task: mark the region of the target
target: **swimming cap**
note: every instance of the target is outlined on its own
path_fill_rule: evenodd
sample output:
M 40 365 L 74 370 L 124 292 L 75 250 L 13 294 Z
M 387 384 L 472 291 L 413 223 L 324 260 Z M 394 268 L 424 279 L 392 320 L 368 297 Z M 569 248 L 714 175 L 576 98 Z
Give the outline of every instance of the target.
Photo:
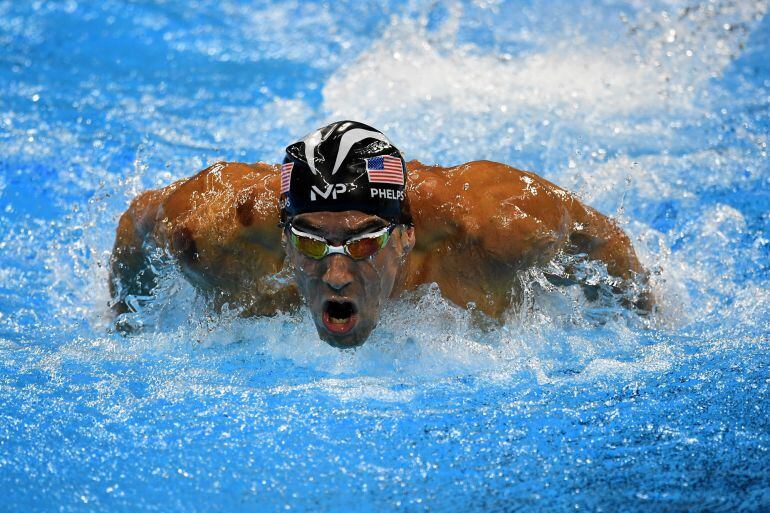
M 286 222 L 296 215 L 309 212 L 354 210 L 376 215 L 398 224 L 411 224 L 412 220 L 405 194 L 406 170 L 404 159 L 399 151 L 383 133 L 369 126 L 358 122 L 346 120 L 333 123 L 314 131 L 286 148 L 286 154 L 281 171 L 281 192 L 280 201 L 282 222 Z

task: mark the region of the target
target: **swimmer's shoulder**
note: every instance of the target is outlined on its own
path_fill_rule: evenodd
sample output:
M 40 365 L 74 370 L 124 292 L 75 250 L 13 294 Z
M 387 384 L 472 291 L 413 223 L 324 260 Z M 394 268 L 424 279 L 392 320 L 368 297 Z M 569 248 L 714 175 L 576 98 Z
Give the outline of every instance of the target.
M 168 234 L 183 228 L 193 232 L 201 233 L 228 228 L 234 224 L 244 227 L 260 228 L 277 224 L 278 212 L 279 166 L 262 163 L 249 164 L 237 162 L 217 162 L 192 176 L 178 180 L 163 188 L 144 191 L 135 197 L 119 222 L 119 231 L 134 232 L 140 237 L 153 233 L 160 243 L 168 238 Z
M 477 160 L 450 167 L 423 164 L 418 161 L 412 161 L 407 164 L 409 173 L 408 194 L 419 203 L 433 204 L 437 207 L 450 208 L 456 212 L 464 210 L 481 214 L 489 214 L 506 204 L 517 204 L 522 208 L 533 208 L 542 203 L 561 202 L 572 199 L 569 193 L 534 173 L 516 168 L 506 164 L 487 160 Z
M 438 239 L 445 237 L 469 242 L 502 259 L 522 260 L 528 253 L 549 250 L 563 240 L 569 216 L 567 202 L 570 197 L 567 192 L 535 174 L 502 163 L 486 160 L 480 160 L 449 167 L 427 166 L 415 162 L 410 168 L 411 186 L 408 191 L 416 224 Z
M 254 163 L 228 162 L 220 161 L 190 177 L 177 181 L 158 191 L 162 198 L 162 208 L 164 215 L 170 218 L 177 218 L 198 209 L 231 208 L 237 204 L 264 198 L 274 199 L 276 204 L 279 184 L 278 166 L 264 163 Z
M 169 186 L 176 193 L 189 195 L 195 193 L 218 192 L 224 189 L 239 190 L 250 188 L 256 185 L 261 185 L 267 188 L 274 186 L 277 190 L 278 182 L 278 166 L 260 162 L 256 163 L 227 162 L 223 161 L 213 164 L 205 169 L 190 177 L 174 183 Z

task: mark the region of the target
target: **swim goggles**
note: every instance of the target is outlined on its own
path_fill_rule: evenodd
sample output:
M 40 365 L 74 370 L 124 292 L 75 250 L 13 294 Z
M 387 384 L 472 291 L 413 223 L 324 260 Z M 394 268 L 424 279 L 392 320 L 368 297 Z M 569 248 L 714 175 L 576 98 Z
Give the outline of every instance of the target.
M 377 231 L 352 237 L 339 246 L 332 245 L 325 239 L 319 236 L 303 232 L 290 225 L 290 231 L 292 244 L 302 254 L 313 259 L 320 260 L 328 255 L 338 253 L 347 255 L 356 260 L 361 260 L 372 256 L 385 246 L 395 226 L 392 224 Z

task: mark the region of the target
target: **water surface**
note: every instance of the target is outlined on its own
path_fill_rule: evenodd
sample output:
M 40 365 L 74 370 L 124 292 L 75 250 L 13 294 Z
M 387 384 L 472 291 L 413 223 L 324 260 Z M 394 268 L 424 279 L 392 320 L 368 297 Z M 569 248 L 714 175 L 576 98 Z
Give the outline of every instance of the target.
M 0 325 L 0 510 L 13 511 L 380 511 L 770 511 L 770 168 L 767 152 L 770 111 L 770 24 L 766 1 L 441 2 L 131 2 L 0 2 Z M 410 158 L 447 165 L 474 159 L 493 159 L 537 172 L 616 219 L 631 236 L 644 264 L 652 271 L 662 311 L 646 323 L 613 305 L 588 305 L 576 290 L 551 290 L 536 272 L 528 277 L 532 292 L 500 329 L 482 330 L 467 313 L 442 300 L 435 289 L 390 305 L 372 339 L 357 352 L 340 352 L 319 341 L 307 313 L 244 321 L 233 313 L 215 314 L 170 268 L 154 302 L 133 317 L 146 331 L 126 338 L 108 331 L 106 268 L 118 217 L 135 193 L 191 174 L 218 160 L 278 162 L 286 143 L 340 117 L 358 119 L 383 129 Z

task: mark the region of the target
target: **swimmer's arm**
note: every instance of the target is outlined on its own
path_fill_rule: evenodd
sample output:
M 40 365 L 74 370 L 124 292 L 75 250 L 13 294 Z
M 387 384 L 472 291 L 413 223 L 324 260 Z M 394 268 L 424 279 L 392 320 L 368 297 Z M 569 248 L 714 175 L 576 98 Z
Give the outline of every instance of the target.
M 516 170 L 519 174 L 518 178 L 510 180 L 520 185 L 525 184 L 508 203 L 519 211 L 520 217 L 517 227 L 521 234 L 511 234 L 514 241 L 523 237 L 528 240 L 527 245 L 535 249 L 537 253 L 550 260 L 558 251 L 564 251 L 570 254 L 585 254 L 591 259 L 605 263 L 609 274 L 626 280 L 647 273 L 639 261 L 629 238 L 615 221 L 583 203 L 572 194 L 534 173 Z
M 111 308 L 115 314 L 122 314 L 133 310 L 134 301 L 148 298 L 157 284 L 157 276 L 152 253 L 159 249 L 168 247 L 166 232 L 160 228 L 159 220 L 168 199 L 173 197 L 175 193 L 186 184 L 206 173 L 208 169 L 189 178 L 181 179 L 161 189 L 144 191 L 131 201 L 128 208 L 120 217 L 116 231 L 116 237 L 110 260 L 109 286 L 111 298 Z
M 162 199 L 161 191 L 145 191 L 136 197 L 120 218 L 110 261 L 109 287 L 112 300 L 111 308 L 117 315 L 130 311 L 132 298 L 148 297 L 156 284 L 157 277 L 150 263 L 148 252 L 150 238 L 155 226 L 155 218 Z
M 484 247 L 497 259 L 519 269 L 545 265 L 560 253 L 571 255 L 584 255 L 605 264 L 610 275 L 621 279 L 622 287 L 629 288 L 634 282 L 646 284 L 649 276 L 638 259 L 629 238 L 612 219 L 585 205 L 568 192 L 533 173 L 522 171 L 498 163 L 480 162 L 470 164 L 480 168 L 469 178 L 478 182 L 497 175 L 498 179 L 484 184 L 484 194 L 474 199 L 478 203 L 489 203 L 484 216 L 491 229 L 483 232 Z M 641 310 L 650 310 L 655 302 L 649 291 L 640 294 L 634 305 Z M 553 277 L 554 281 L 562 284 L 581 283 L 581 279 L 567 270 L 568 276 Z M 587 294 L 591 292 L 589 285 L 583 284 Z
M 604 262 L 607 266 L 608 273 L 619 278 L 629 279 L 646 272 L 637 257 L 630 239 L 624 231 L 610 218 L 587 206 L 580 204 L 575 200 L 576 204 L 572 209 L 573 224 L 570 229 L 568 249 L 570 253 L 577 254 L 585 253 L 592 259 Z
M 280 242 L 281 232 L 278 226 L 278 197 L 279 179 L 276 166 L 265 164 L 217 163 L 193 176 L 160 190 L 146 192 L 137 197 L 120 219 L 111 261 L 110 285 L 114 311 L 119 314 L 131 310 L 131 299 L 150 296 L 157 283 L 154 264 L 156 252 L 173 257 L 190 283 L 204 293 L 214 293 L 218 303 L 238 303 L 256 314 L 265 315 L 292 307 L 298 302 L 294 288 L 275 285 L 268 279 L 282 269 L 284 255 Z
M 639 260 L 628 235 L 618 226 L 614 220 L 572 198 L 569 207 L 572 220 L 567 243 L 564 249 L 566 253 L 576 255 L 585 254 L 590 259 L 602 262 L 606 265 L 608 274 L 621 279 L 623 284 L 615 292 L 622 292 L 635 284 L 640 288 L 638 295 L 632 302 L 634 307 L 643 312 L 651 311 L 655 303 L 654 297 L 649 289 L 649 274 Z

